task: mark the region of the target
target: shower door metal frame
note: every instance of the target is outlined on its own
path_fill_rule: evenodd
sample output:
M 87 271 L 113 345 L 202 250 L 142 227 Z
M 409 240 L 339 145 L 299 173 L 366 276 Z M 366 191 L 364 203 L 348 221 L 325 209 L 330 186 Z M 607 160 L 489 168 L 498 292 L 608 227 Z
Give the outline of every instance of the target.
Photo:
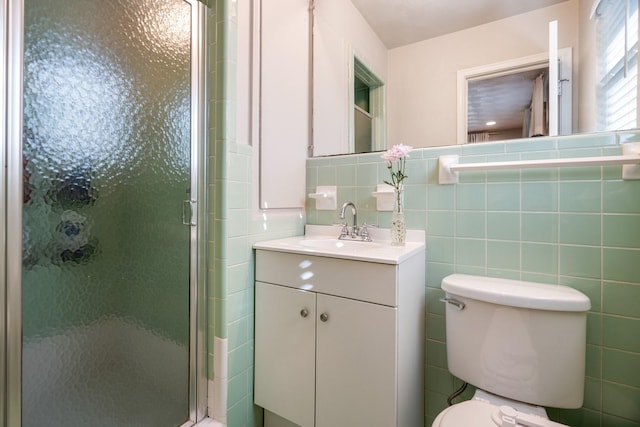
M 5 406 L 5 423 L 7 427 L 21 425 L 21 383 L 22 311 L 21 306 L 22 252 L 22 194 L 23 190 L 22 173 L 22 111 L 23 19 L 23 1 L 5 0 L 3 6 L 5 13 L 4 26 L 5 74 L 5 97 L 3 103 L 5 110 L 5 131 L 3 143 L 4 159 L 4 214 L 5 221 L 2 225 L 5 239 L 3 260 L 5 268 L 3 288 L 5 293 L 5 382 L 4 386 Z
M 208 111 L 207 107 L 209 90 L 207 82 L 208 46 L 208 8 L 199 0 L 184 0 L 192 6 L 191 69 L 192 76 L 191 81 L 191 180 L 192 196 L 195 195 L 196 204 L 194 225 L 190 226 L 190 341 L 189 358 L 189 422 L 196 423 L 206 417 L 207 401 L 207 377 L 206 373 L 207 345 L 206 295 L 207 249 L 207 186 L 208 178 L 206 164 L 208 156 L 208 128 L 207 123 Z
M 7 135 L 6 117 L 7 81 L 7 45 L 8 41 L 7 20 L 7 1 L 3 0 L 2 10 L 0 8 L 0 19 L 2 31 L 2 45 L 0 49 L 1 60 L 0 71 L 1 82 L 0 89 L 2 96 L 0 104 L 0 128 L 2 132 L 0 147 L 0 211 L 3 219 L 0 225 L 0 280 L 3 284 L 0 287 L 0 427 L 6 426 L 6 377 L 7 373 L 6 368 L 6 288 L 3 283 L 6 283 L 6 214 L 6 145 L 5 143 Z
M 23 55 L 24 0 L 3 0 L 0 16 L 3 40 L 1 49 L 2 67 L 0 72 L 2 76 L 0 114 L 1 127 L 3 131 L 0 149 L 0 212 L 3 218 L 0 229 L 0 427 L 21 427 L 22 319 L 22 225 L 23 183 L 22 179 Z M 191 196 L 196 207 L 190 228 L 189 251 L 189 305 L 190 315 L 189 350 L 189 399 L 188 418 L 183 427 L 195 424 L 206 416 L 207 399 L 206 352 L 206 318 L 205 309 L 207 206 L 206 194 L 207 124 L 207 33 L 207 7 L 198 0 L 182 0 L 191 5 Z

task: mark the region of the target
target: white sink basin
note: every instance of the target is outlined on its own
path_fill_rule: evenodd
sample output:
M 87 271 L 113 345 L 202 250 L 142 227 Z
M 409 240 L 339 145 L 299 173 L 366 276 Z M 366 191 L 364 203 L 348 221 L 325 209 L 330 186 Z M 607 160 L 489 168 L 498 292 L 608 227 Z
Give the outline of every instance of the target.
M 341 228 L 334 226 L 306 225 L 305 229 L 306 235 L 254 243 L 253 247 L 257 249 L 326 257 L 382 263 L 398 264 L 407 258 L 419 252 L 424 250 L 425 235 L 423 230 L 408 230 L 406 246 L 391 246 L 389 239 L 390 229 L 373 228 L 369 230 L 373 242 L 367 242 L 356 239 L 347 239 L 343 240 L 337 239 Z
M 334 250 L 344 250 L 351 251 L 368 250 L 382 247 L 382 244 L 377 242 L 369 242 L 358 240 L 325 239 L 305 239 L 298 242 L 302 246 L 315 249 Z

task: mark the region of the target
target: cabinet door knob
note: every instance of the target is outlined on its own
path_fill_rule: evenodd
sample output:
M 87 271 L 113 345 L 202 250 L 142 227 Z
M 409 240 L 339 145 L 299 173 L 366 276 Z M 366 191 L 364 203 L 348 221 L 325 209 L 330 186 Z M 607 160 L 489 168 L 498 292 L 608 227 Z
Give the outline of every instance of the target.
M 323 322 L 327 322 L 329 318 L 328 314 L 326 313 L 322 313 L 320 316 L 320 320 Z
M 307 309 L 302 309 L 300 312 L 301 317 L 305 318 L 307 317 L 309 313 Z

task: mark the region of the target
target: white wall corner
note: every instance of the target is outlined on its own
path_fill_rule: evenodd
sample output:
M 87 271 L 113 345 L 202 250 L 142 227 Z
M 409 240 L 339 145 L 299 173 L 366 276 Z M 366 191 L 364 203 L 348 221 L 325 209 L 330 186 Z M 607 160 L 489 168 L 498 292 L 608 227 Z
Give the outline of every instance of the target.
M 225 424 L 227 423 L 227 417 L 228 377 L 228 339 L 224 338 L 214 337 L 214 379 L 208 381 L 208 405 L 209 415 L 215 420 Z

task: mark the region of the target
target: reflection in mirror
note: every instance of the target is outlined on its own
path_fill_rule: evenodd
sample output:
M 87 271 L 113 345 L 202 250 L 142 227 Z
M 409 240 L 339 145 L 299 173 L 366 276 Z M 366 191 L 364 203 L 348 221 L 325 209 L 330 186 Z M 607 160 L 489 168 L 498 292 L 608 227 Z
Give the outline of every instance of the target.
M 391 9 L 384 0 L 324 0 L 315 4 L 314 45 L 314 80 L 318 79 L 314 84 L 314 156 L 352 152 L 348 142 L 353 124 L 337 115 L 348 117 L 342 110 L 348 107 L 349 93 L 346 86 L 339 87 L 349 74 L 348 58 L 356 56 L 384 82 L 386 101 L 386 138 L 389 144 L 403 143 L 417 147 L 449 145 L 468 142 L 467 132 L 460 136 L 457 75 L 460 71 L 530 56 L 546 54 L 549 21 L 558 20 L 558 47 L 572 50 L 572 70 L 569 79 L 572 89 L 569 131 L 560 133 L 580 133 L 637 128 L 636 108 L 638 19 L 637 0 L 631 0 L 625 16 L 625 0 L 531 0 L 515 3 L 508 0 L 476 0 L 472 2 L 449 2 L 438 11 L 424 2 L 399 2 Z M 422 31 L 431 32 L 408 41 L 393 39 Z M 504 135 L 496 139 L 508 139 L 515 135 Z M 450 14 L 444 19 L 440 12 Z M 513 10 L 524 6 L 526 10 Z
M 388 101 L 384 99 L 387 88 L 387 49 L 362 16 L 349 0 L 323 0 L 315 2 L 313 25 L 313 155 L 317 156 L 350 153 L 355 152 L 354 135 L 354 79 L 357 69 L 359 78 L 375 89 L 370 92 L 371 106 L 373 110 L 373 123 L 372 134 L 375 142 L 374 150 L 378 144 L 384 149 L 387 119 L 381 116 L 387 111 Z M 365 76 L 370 76 L 372 81 L 367 81 Z M 374 119 L 377 113 L 379 120 Z
M 547 105 L 544 98 L 544 93 L 548 93 L 548 67 L 525 71 L 519 71 L 505 75 L 473 80 L 468 82 L 467 134 L 466 142 L 483 142 L 500 139 L 507 139 L 547 135 L 548 129 Z M 536 98 L 542 102 L 533 102 L 534 93 L 538 94 Z
M 549 120 L 552 114 L 558 118 L 558 135 L 568 135 L 572 133 L 572 48 L 565 48 L 558 51 L 558 105 L 551 105 L 549 93 L 549 59 L 546 53 L 489 65 L 458 71 L 458 144 L 495 141 L 519 138 L 526 138 L 551 135 Z
M 354 57 L 353 96 L 353 126 L 350 126 L 350 138 L 352 135 L 354 149 L 349 152 L 359 153 L 384 149 L 385 145 L 384 83 L 360 61 Z
M 370 87 L 355 75 L 354 82 L 354 138 L 355 152 L 358 153 L 372 151 L 372 133 L 373 117 L 370 111 Z

